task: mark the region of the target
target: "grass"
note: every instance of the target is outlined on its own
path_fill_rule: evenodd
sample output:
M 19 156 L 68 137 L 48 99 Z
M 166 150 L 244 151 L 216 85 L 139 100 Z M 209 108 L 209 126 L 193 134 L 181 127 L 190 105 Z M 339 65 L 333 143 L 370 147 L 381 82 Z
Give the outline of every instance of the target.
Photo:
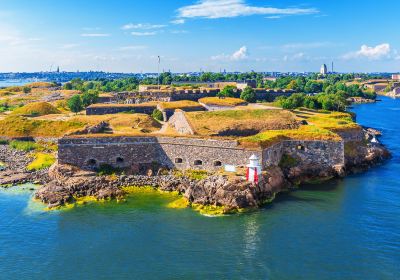
M 184 176 L 189 178 L 193 180 L 200 180 L 204 179 L 208 177 L 208 172 L 204 170 L 189 170 L 191 169 L 183 171 L 179 170 L 175 170 L 173 174 L 177 177 L 182 177 Z
M 59 114 L 60 112 L 59 110 L 49 103 L 45 102 L 33 102 L 14 110 L 13 113 L 14 115 L 33 116 L 42 116 L 52 114 Z
M 301 110 L 299 111 L 295 111 L 296 115 L 299 119 L 305 120 L 308 124 L 307 125 L 303 125 L 296 129 L 282 130 L 271 130 L 263 132 L 253 136 L 241 138 L 239 141 L 242 146 L 247 147 L 251 147 L 260 146 L 264 148 L 283 140 L 315 140 L 336 141 L 340 141 L 341 137 L 335 132 L 337 132 L 355 129 L 360 129 L 359 125 L 352 120 L 351 113 L 330 112 L 322 113 L 317 111 L 309 110 Z
M 10 147 L 17 150 L 28 152 L 35 150 L 39 147 L 38 146 L 35 142 L 29 141 L 20 141 L 14 140 L 9 143 Z
M 264 130 L 297 128 L 299 126 L 298 121 L 293 113 L 284 110 L 248 109 L 244 110 L 232 110 L 218 111 L 196 112 L 187 112 L 186 115 L 197 134 L 201 135 L 216 136 L 229 136 L 230 132 L 235 137 L 235 133 L 242 136 L 256 134 Z
M 62 136 L 68 132 L 84 127 L 83 123 L 72 121 L 58 121 L 36 120 L 20 116 L 9 116 L 4 119 L 0 121 L 0 136 L 19 137 L 58 137 Z
M 164 110 L 168 109 L 170 110 L 183 109 L 189 109 L 187 108 L 194 109 L 199 108 L 199 110 L 203 110 L 203 107 L 197 102 L 187 100 L 183 100 L 181 101 L 163 102 L 159 103 L 160 109 Z
M 247 105 L 247 102 L 241 99 L 237 98 L 232 98 L 228 97 L 224 98 L 214 97 L 207 97 L 199 99 L 199 102 L 207 105 L 226 106 L 232 107 L 236 106 Z
M 69 121 L 87 124 L 88 125 L 94 125 L 104 121 L 109 123 L 111 128 L 115 134 L 143 133 L 149 133 L 157 131 L 161 129 L 161 124 L 148 115 L 144 114 L 112 114 L 108 115 L 95 115 L 85 116 L 87 115 L 73 117 Z
M 55 159 L 54 155 L 45 153 L 35 153 L 33 162 L 30 163 L 27 167 L 27 169 L 31 171 L 35 171 L 44 169 L 48 168 L 54 164 L 55 160 Z

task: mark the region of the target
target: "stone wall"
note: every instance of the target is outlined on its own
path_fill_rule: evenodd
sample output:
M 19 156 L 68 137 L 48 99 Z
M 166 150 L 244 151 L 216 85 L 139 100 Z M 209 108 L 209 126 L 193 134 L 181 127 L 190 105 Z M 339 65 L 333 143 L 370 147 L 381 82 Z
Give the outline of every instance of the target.
M 118 104 L 117 106 L 111 104 L 108 106 L 99 106 L 93 105 L 86 108 L 86 114 L 89 115 L 98 115 L 111 114 L 115 114 L 125 112 L 130 112 L 148 114 L 152 114 L 153 111 L 156 107 L 156 105 L 152 106 L 138 106 L 132 105 L 126 104 L 128 105 L 122 105 Z
M 311 165 L 316 164 L 324 166 L 344 165 L 344 142 L 324 141 L 283 141 L 283 147 L 282 154 L 287 154 L 298 159 L 302 164 L 307 165 Z
M 105 137 L 103 138 L 64 138 L 59 140 L 58 160 L 62 164 L 69 164 L 89 169 L 97 167 L 102 164 L 107 164 L 115 167 L 126 168 L 138 172 L 155 165 L 171 168 L 184 169 L 198 169 L 213 170 L 220 169 L 224 164 L 235 165 L 246 165 L 251 155 L 256 154 L 260 159 L 262 156 L 262 150 L 246 150 L 239 147 L 236 141 L 187 138 L 159 137 Z
M 364 132 L 363 132 L 362 128 L 357 128 L 359 129 L 354 129 L 343 131 L 336 132 L 343 140 L 345 142 L 359 142 L 364 140 L 365 138 Z
M 185 113 L 181 110 L 176 110 L 174 114 L 170 117 L 168 124 L 173 127 L 179 134 L 188 135 L 194 135 L 195 131 L 192 126 L 189 122 L 185 115 Z

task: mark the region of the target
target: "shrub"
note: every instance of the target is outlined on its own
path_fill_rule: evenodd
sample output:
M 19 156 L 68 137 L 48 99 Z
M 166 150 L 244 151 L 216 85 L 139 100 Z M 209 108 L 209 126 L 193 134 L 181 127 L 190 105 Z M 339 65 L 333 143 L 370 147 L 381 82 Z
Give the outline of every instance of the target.
M 295 158 L 287 154 L 284 154 L 281 159 L 279 163 L 279 166 L 282 168 L 290 168 L 296 166 L 298 164 L 298 160 Z
M 218 97 L 238 97 L 237 91 L 236 87 L 232 86 L 225 86 L 224 89 L 217 94 Z
M 20 141 L 14 140 L 9 143 L 10 147 L 17 150 L 28 152 L 34 150 L 38 148 L 38 146 L 35 142 L 29 141 Z
M 239 97 L 247 102 L 255 102 L 256 100 L 256 95 L 254 91 L 251 87 L 246 87 L 243 91 Z
M 67 103 L 68 107 L 72 112 L 77 113 L 83 110 L 83 106 L 82 101 L 80 95 L 77 94 L 77 95 L 72 96 L 68 101 Z
M 8 140 L 2 139 L 0 139 L 0 145 L 8 145 L 9 144 Z
M 122 172 L 120 168 L 115 168 L 112 166 L 108 164 L 101 164 L 98 169 L 98 174 L 99 176 L 110 175 L 114 175 Z
M 163 121 L 163 115 L 161 111 L 157 109 L 154 109 L 152 115 L 153 118 L 159 121 Z
M 34 161 L 29 164 L 27 168 L 27 169 L 31 171 L 36 170 L 41 170 L 47 168 L 48 168 L 54 164 L 55 160 L 55 159 L 54 155 L 50 154 L 42 153 L 36 153 L 34 156 Z
M 26 86 L 24 87 L 23 88 L 23 92 L 26 93 L 30 93 L 31 92 L 31 88 Z

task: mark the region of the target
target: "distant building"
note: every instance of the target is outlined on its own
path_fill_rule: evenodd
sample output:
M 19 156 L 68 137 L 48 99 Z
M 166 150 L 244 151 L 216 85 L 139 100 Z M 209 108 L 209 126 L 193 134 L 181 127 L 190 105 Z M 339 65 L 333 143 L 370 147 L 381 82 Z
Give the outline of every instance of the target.
M 323 75 L 327 75 L 328 74 L 328 70 L 326 64 L 323 64 L 320 69 L 320 74 Z
M 392 76 L 392 80 L 395 80 L 400 81 L 400 74 L 393 74 Z

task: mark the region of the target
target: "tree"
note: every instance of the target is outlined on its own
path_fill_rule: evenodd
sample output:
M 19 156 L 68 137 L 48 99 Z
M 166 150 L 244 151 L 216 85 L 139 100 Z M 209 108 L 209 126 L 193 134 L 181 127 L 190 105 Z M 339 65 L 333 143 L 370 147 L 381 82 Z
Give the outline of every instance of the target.
M 24 87 L 23 88 L 23 92 L 26 93 L 30 93 L 31 92 L 31 88 L 26 86 Z
M 256 95 L 254 89 L 250 87 L 246 87 L 242 92 L 240 96 L 240 98 L 246 101 L 247 102 L 256 102 Z
M 83 106 L 82 101 L 80 95 L 79 96 L 78 94 L 73 96 L 68 100 L 67 105 L 70 110 L 75 113 L 80 112 L 82 109 L 83 111 Z
M 217 94 L 218 97 L 237 97 L 237 90 L 235 86 L 225 86 L 224 89 Z
M 64 89 L 67 90 L 72 90 L 73 88 L 72 84 L 69 82 L 68 82 L 64 84 Z
M 296 80 L 292 80 L 286 87 L 286 89 L 293 90 L 297 91 L 299 88 Z
M 96 102 L 98 98 L 98 92 L 93 90 L 89 90 L 89 91 L 82 94 L 82 98 L 81 98 L 83 106 L 86 107 L 92 104 L 96 103 Z

